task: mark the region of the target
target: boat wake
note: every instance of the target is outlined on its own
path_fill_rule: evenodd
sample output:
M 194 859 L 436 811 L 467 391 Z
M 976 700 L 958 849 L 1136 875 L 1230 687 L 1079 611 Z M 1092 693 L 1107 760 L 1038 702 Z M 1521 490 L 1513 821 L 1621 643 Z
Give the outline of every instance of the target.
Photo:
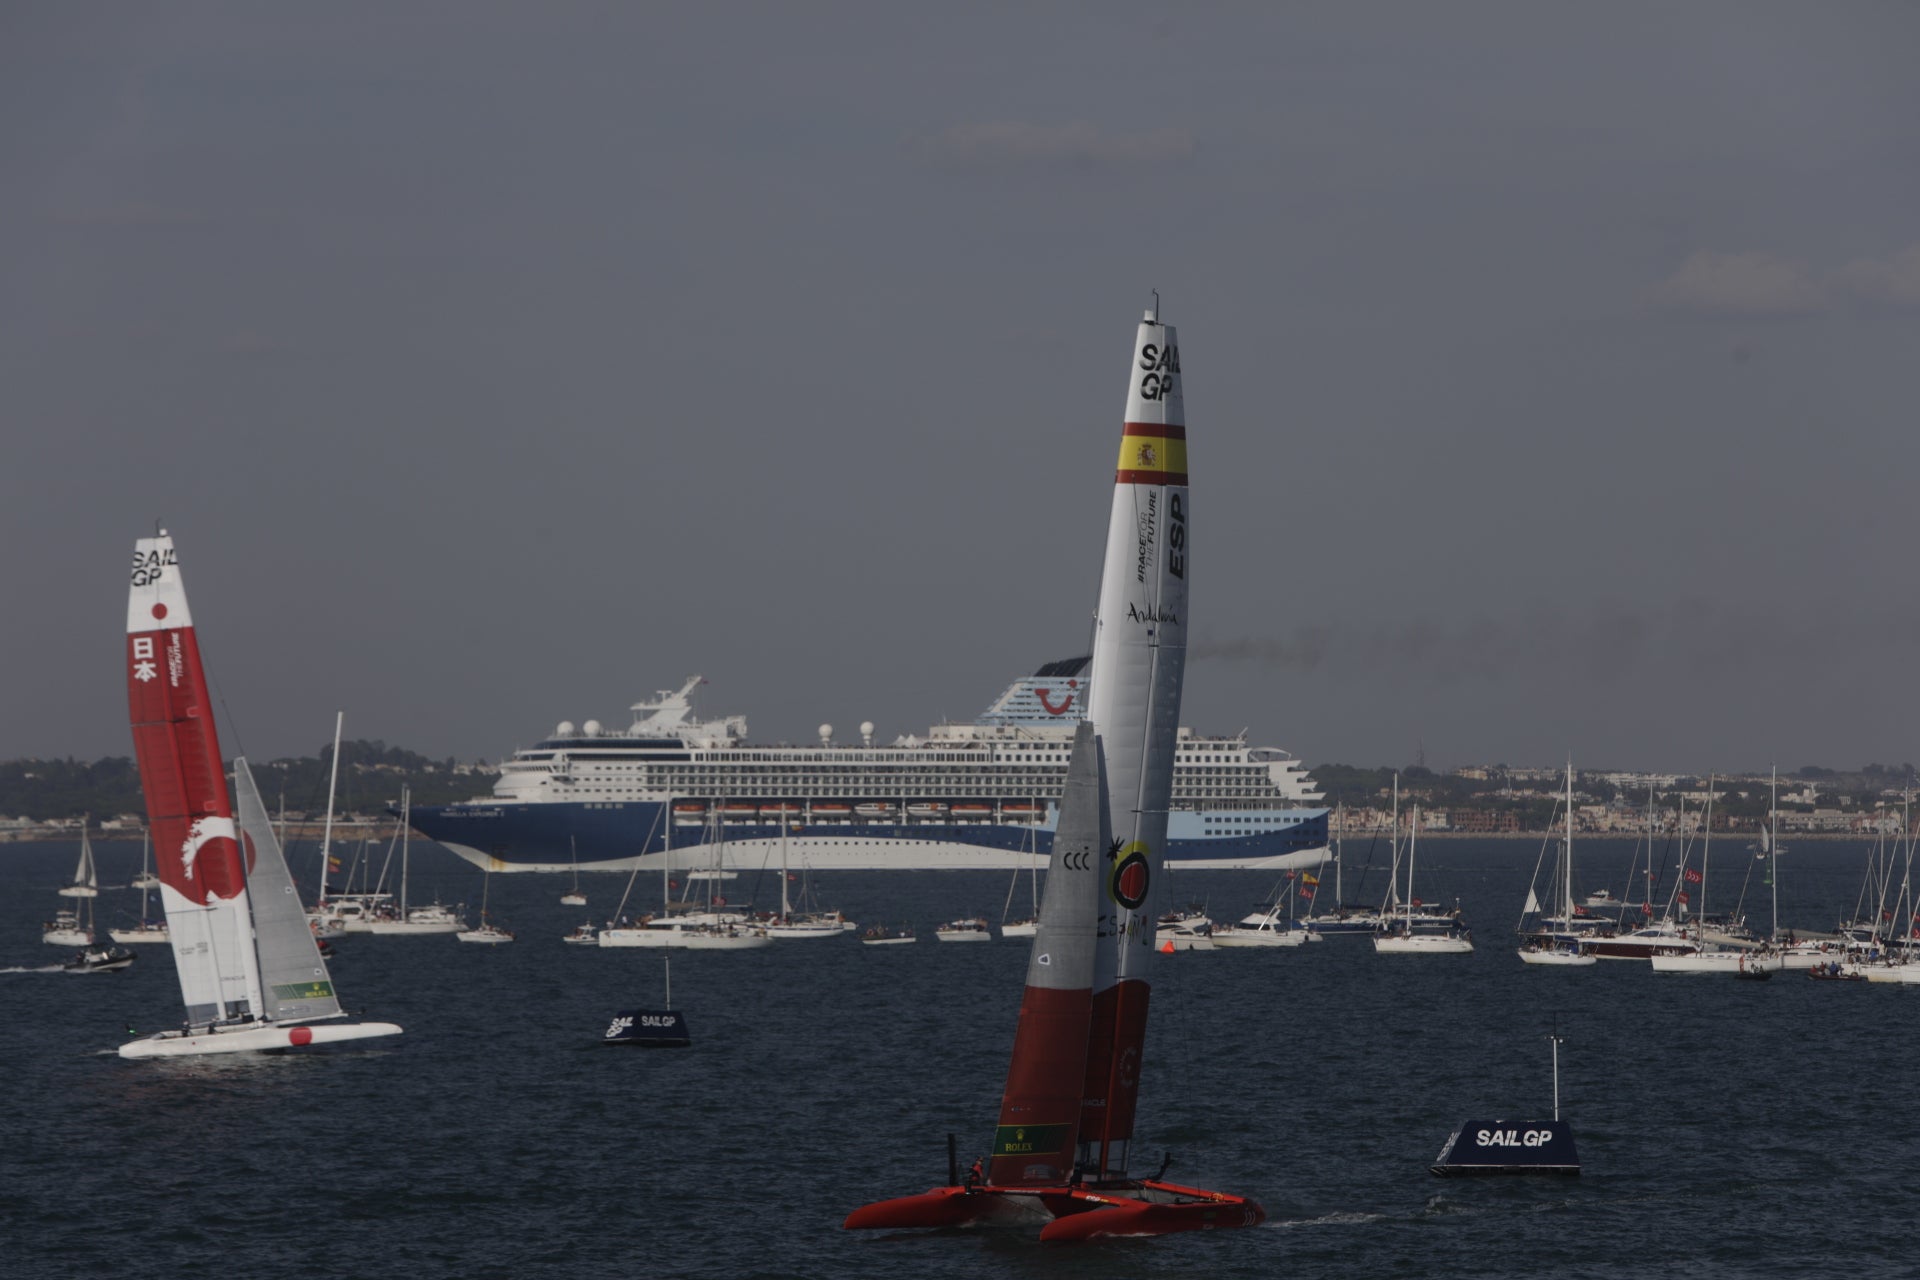
M 45 966 L 26 966 L 0 967 L 0 974 L 45 973 L 58 973 L 65 972 L 64 966 L 56 964 Z
M 1270 1220 L 1266 1225 L 1270 1228 L 1289 1230 L 1326 1226 L 1366 1225 L 1390 1220 L 1391 1215 L 1376 1212 L 1354 1211 L 1340 1211 L 1324 1214 L 1315 1218 L 1291 1220 Z

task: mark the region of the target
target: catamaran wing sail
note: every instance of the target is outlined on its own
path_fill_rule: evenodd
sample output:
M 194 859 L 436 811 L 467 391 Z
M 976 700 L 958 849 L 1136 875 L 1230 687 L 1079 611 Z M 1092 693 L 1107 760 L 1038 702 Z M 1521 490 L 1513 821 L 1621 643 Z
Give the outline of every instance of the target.
M 126 662 L 132 730 L 177 971 L 190 1024 L 202 1024 L 257 1008 L 259 996 L 244 872 L 200 656 L 172 539 L 165 534 L 137 540 L 131 577 Z
M 1041 904 L 991 1160 L 990 1181 L 1005 1186 L 1060 1184 L 1068 1180 L 1073 1169 L 1090 1023 L 1097 894 L 1104 854 L 1111 841 L 1099 741 L 1091 724 L 1082 722 L 1076 729 L 1044 895 Z
M 1080 1129 L 1081 1163 L 1101 1177 L 1125 1176 L 1133 1126 L 1149 994 L 1147 966 L 1152 956 L 1152 891 L 1163 864 L 1185 656 L 1190 513 L 1182 383 L 1176 330 L 1159 322 L 1156 309 L 1149 311 L 1137 330 L 1097 617 L 1088 709 L 1104 746 L 1114 844 L 1106 859 L 1094 988 L 1094 1008 Z
M 253 914 L 264 1008 L 256 1012 L 282 1023 L 336 1017 L 342 1010 L 271 822 L 244 757 L 234 759 L 234 776 L 239 828 L 247 852 L 249 896 Z

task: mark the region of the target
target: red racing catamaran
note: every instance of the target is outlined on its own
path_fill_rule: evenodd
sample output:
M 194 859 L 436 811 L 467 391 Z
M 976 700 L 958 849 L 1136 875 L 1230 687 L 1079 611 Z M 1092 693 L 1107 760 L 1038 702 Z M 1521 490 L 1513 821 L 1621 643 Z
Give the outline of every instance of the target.
M 1000 1220 L 1043 1220 L 1043 1242 L 1251 1226 L 1265 1220 L 1261 1206 L 1246 1197 L 1131 1176 L 1128 1169 L 1150 992 L 1146 968 L 1152 957 L 1152 892 L 1164 854 L 1185 653 L 1189 514 L 1186 442 L 1179 351 L 1175 329 L 1160 323 L 1156 304 L 1138 328 L 1098 609 L 1088 719 L 1076 732 L 989 1168 L 983 1177 L 864 1206 L 845 1219 L 847 1229 L 945 1227 Z

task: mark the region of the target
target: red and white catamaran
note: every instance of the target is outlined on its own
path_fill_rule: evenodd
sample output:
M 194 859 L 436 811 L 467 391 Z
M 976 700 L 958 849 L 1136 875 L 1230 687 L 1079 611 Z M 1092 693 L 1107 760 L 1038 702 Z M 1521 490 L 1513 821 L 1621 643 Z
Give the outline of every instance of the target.
M 1103 576 L 1091 673 L 1089 720 L 1076 731 L 989 1169 L 965 1182 L 864 1206 L 845 1219 L 848 1229 L 952 1226 L 997 1220 L 1042 1219 L 1041 1240 L 1056 1241 L 1256 1225 L 1265 1219 L 1261 1206 L 1247 1198 L 1130 1175 L 1129 1163 L 1149 998 L 1147 966 L 1153 956 L 1152 893 L 1164 856 L 1185 651 L 1188 555 L 1188 476 L 1179 353 L 1175 330 L 1159 322 L 1156 306 L 1138 328 Z
M 126 661 L 132 729 L 170 937 L 186 1011 L 185 1026 L 121 1045 L 124 1058 L 187 1056 L 279 1049 L 400 1034 L 397 1024 L 346 1022 L 276 837 L 244 758 L 233 761 L 238 811 L 230 801 L 207 687 L 172 539 L 162 530 L 157 537 L 137 539 L 131 580 Z

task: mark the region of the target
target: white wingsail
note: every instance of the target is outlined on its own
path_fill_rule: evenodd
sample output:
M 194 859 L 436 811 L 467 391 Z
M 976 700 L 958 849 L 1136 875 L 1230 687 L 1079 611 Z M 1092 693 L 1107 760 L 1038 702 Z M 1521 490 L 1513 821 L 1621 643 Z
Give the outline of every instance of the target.
M 248 883 L 258 955 L 263 1006 L 254 1010 L 255 1016 L 282 1021 L 305 1020 L 338 1016 L 341 1008 L 276 835 L 244 757 L 234 759 L 237 817 L 248 862 Z
M 1088 706 L 1105 752 L 1113 845 L 1108 854 L 1093 988 L 1094 1013 L 1080 1133 L 1082 1166 L 1104 1178 L 1127 1172 L 1149 996 L 1147 968 L 1152 956 L 1152 896 L 1164 859 L 1184 667 L 1189 563 L 1187 442 L 1178 340 L 1174 327 L 1159 322 L 1157 305 L 1139 324 L 1130 362 L 1128 393 L 1097 615 Z

